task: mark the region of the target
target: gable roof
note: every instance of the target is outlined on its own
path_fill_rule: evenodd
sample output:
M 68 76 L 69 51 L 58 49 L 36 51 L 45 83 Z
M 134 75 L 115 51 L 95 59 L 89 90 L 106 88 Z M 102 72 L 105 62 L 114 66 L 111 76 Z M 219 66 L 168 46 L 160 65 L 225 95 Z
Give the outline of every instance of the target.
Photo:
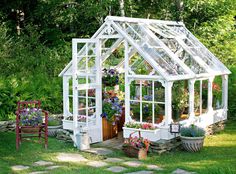
M 123 39 L 128 41 L 129 45 L 136 49 L 139 54 L 157 71 L 160 76 L 167 80 L 174 80 L 187 79 L 205 76 L 210 76 L 226 74 L 230 74 L 230 71 L 194 36 L 191 33 L 184 25 L 182 22 L 166 21 L 147 19 L 108 16 L 103 24 L 92 37 L 92 39 L 100 37 L 104 32 L 108 28 L 115 31 L 121 35 Z M 70 75 L 72 62 L 70 62 L 58 76 Z

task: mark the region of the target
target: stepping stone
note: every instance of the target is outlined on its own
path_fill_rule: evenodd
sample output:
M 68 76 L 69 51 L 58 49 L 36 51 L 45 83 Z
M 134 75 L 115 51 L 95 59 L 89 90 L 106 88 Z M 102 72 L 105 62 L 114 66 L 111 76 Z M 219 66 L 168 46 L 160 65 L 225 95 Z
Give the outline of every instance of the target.
M 49 172 L 47 171 L 37 171 L 29 173 L 30 174 L 44 174 Z
M 58 160 L 62 162 L 74 162 L 78 163 L 83 162 L 87 162 L 88 160 L 81 155 L 80 154 L 68 153 L 59 153 L 57 157 Z
M 43 160 L 39 161 L 38 161 L 34 163 L 34 166 L 45 166 L 52 165 L 55 163 L 47 161 L 41 161 Z
M 128 162 L 124 162 L 123 164 L 128 166 L 131 167 L 138 167 L 142 165 L 143 163 L 139 161 L 126 161 Z
M 11 169 L 14 171 L 18 171 L 25 170 L 29 168 L 29 166 L 19 165 L 14 165 L 16 166 L 12 166 Z
M 86 152 L 92 153 L 98 155 L 107 155 L 113 153 L 113 151 L 109 149 L 105 148 L 91 148 L 83 151 Z
M 162 168 L 156 165 L 147 165 L 147 167 L 146 165 L 147 169 L 154 170 L 164 170 Z
M 92 167 L 98 167 L 96 168 L 100 167 L 103 167 L 109 165 L 105 162 L 101 161 L 91 161 L 86 164 Z
M 30 174 L 44 174 L 49 172 L 46 171 L 38 171 L 29 173 Z
M 172 174 L 196 174 L 196 172 L 191 172 L 181 169 L 177 168 L 176 170 L 171 173 Z
M 126 174 L 153 174 L 153 171 L 149 171 L 143 170 L 144 171 L 140 171 L 129 173 Z
M 122 172 L 127 169 L 127 168 L 119 166 L 112 166 L 112 167 L 105 169 L 114 173 L 117 173 Z
M 51 170 L 56 169 L 61 167 L 63 166 L 50 166 L 45 169 L 47 170 Z
M 123 162 L 125 160 L 118 158 L 107 158 L 107 159 L 103 161 L 113 163 Z

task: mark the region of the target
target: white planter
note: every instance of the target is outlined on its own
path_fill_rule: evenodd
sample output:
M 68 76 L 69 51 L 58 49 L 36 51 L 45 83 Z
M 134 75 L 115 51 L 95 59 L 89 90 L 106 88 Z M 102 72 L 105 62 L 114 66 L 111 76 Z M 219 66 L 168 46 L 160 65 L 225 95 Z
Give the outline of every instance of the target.
M 203 146 L 205 136 L 204 138 L 204 136 L 202 137 L 188 137 L 180 136 L 181 138 L 182 145 L 184 148 L 186 150 L 190 152 L 196 152 L 200 151 Z
M 141 133 L 141 137 L 142 137 L 151 141 L 156 141 L 160 140 L 161 136 L 160 135 L 160 129 L 151 130 L 139 129 L 131 128 L 123 127 L 123 134 L 124 138 L 129 138 L 130 134 L 134 132 L 137 132 L 133 134 L 132 137 L 137 136 L 138 138 L 138 131 L 142 132 Z
M 48 126 L 48 136 L 54 137 L 55 135 L 56 137 L 57 130 L 62 128 L 62 125 L 57 125 L 59 126 Z
M 73 121 L 71 120 L 64 120 L 62 121 L 63 123 L 63 129 L 69 130 L 73 130 Z

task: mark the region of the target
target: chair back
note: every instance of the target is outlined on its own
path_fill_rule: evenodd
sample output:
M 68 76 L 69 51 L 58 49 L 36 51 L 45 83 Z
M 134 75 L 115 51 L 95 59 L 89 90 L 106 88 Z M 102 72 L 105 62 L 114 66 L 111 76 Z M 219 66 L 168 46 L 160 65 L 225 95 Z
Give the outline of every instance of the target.
M 19 113 L 25 110 L 26 109 L 30 109 L 35 108 L 40 109 L 41 105 L 41 101 L 40 100 L 36 100 L 34 101 L 18 101 L 17 104 L 17 110 Z

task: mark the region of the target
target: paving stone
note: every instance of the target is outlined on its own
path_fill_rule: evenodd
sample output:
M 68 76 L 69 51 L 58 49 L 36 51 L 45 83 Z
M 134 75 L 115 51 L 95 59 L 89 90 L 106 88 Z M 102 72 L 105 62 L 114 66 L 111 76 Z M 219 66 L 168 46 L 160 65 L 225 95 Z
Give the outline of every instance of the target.
M 51 170 L 56 169 L 61 167 L 63 166 L 50 166 L 45 169 L 47 170 Z
M 128 166 L 131 167 L 138 167 L 142 165 L 143 163 L 139 161 L 126 161 L 128 162 L 124 162 L 123 164 Z
M 43 160 L 39 161 L 38 161 L 33 164 L 36 166 L 45 166 L 52 165 L 55 163 L 47 161 L 41 161 Z
M 29 166 L 19 165 L 14 165 L 16 166 L 12 166 L 11 169 L 15 171 L 25 170 L 29 168 Z
M 101 161 L 91 161 L 86 164 L 92 167 L 103 167 L 108 165 L 108 163 Z
M 105 169 L 114 173 L 117 173 L 122 172 L 127 169 L 127 168 L 119 166 L 112 166 L 112 167 Z
M 125 160 L 118 158 L 107 158 L 107 159 L 103 161 L 113 163 L 123 162 Z
M 129 173 L 125 173 L 128 174 L 153 174 L 153 171 L 149 171 L 143 170 L 144 171 L 140 171 Z
M 30 174 L 44 174 L 49 172 L 46 171 L 37 171 L 29 173 Z
M 107 155 L 113 153 L 113 151 L 109 149 L 105 148 L 91 148 L 83 151 L 87 152 L 99 155 Z
M 64 162 L 74 162 L 78 163 L 83 162 L 87 162 L 88 160 L 81 155 L 80 154 L 68 153 L 59 153 L 57 157 L 58 160 Z
M 147 169 L 154 170 L 164 170 L 162 168 L 156 165 L 147 165 L 147 167 L 146 165 Z
M 196 174 L 196 172 L 191 172 L 181 169 L 177 168 L 176 170 L 171 173 L 172 174 Z
M 47 171 L 37 171 L 29 173 L 30 174 L 44 174 L 49 172 Z

